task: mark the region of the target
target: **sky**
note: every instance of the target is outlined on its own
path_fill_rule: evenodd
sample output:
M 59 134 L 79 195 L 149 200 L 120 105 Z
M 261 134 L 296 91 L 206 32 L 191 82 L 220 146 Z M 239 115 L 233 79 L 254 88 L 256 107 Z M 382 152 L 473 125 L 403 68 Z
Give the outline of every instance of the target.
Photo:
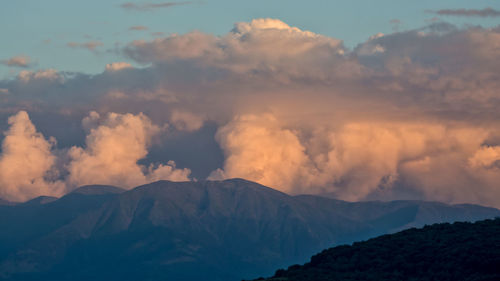
M 184 2 L 106 1 L 19 1 L 4 1 L 0 13 L 0 34 L 3 39 L 0 51 L 0 198 L 20 202 L 41 195 L 61 196 L 84 184 L 106 184 L 129 188 L 158 180 L 176 181 L 237 178 L 252 180 L 290 194 L 328 194 L 347 201 L 412 199 L 440 201 L 448 203 L 472 203 L 500 207 L 500 86 L 500 6 L 498 1 L 303 1 L 195 1 Z
M 44 1 L 32 0 L 3 0 L 0 12 L 0 33 L 3 39 L 1 54 L 5 59 L 23 54 L 32 58 L 34 68 L 54 68 L 59 70 L 92 73 L 102 72 L 105 63 L 123 60 L 115 51 L 117 47 L 138 39 L 150 39 L 160 36 L 158 32 L 168 35 L 177 33 L 182 34 L 196 30 L 215 35 L 222 35 L 229 31 L 234 23 L 251 20 L 255 18 L 277 18 L 292 26 L 343 40 L 346 46 L 352 48 L 376 33 L 390 33 L 396 30 L 406 30 L 422 27 L 435 17 L 457 25 L 474 25 L 493 26 L 498 24 L 498 17 L 469 18 L 440 16 L 429 12 L 447 8 L 482 9 L 486 7 L 499 8 L 500 4 L 495 0 L 398 1 L 394 0 L 368 1 L 321 1 L 317 0 L 307 1 L 292 0 L 282 1 L 248 1 L 214 0 L 185 2 L 179 1 L 177 5 L 142 10 L 122 7 L 126 0 L 109 0 L 105 1 L 93 0 L 83 1 L 49 0 Z M 94 49 L 69 47 L 68 43 L 84 44 L 90 42 L 102 43 Z M 19 71 L 0 65 L 0 77 L 8 78 Z M 137 7 L 150 3 L 166 3 L 150 1 L 136 1 Z M 148 29 L 129 30 L 134 27 L 142 26 Z

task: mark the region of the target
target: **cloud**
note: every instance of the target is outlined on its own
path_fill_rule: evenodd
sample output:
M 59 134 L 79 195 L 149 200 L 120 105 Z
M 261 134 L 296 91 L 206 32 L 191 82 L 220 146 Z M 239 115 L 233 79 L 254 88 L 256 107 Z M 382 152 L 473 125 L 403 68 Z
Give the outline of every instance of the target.
M 68 166 L 69 178 L 69 183 L 74 186 L 90 184 L 107 184 L 130 188 L 153 181 L 163 179 L 177 181 L 189 180 L 190 171 L 186 169 L 177 169 L 174 162 L 170 161 L 166 164 L 152 165 L 146 168 L 136 162 L 146 157 L 152 139 L 161 129 L 155 125 L 143 114 L 138 115 L 109 113 L 105 118 L 101 118 L 95 111 L 82 121 L 90 132 L 86 137 L 85 148 L 77 147 L 72 147 L 69 151 L 70 162 Z
M 18 79 L 23 82 L 26 83 L 36 80 L 44 80 L 55 81 L 63 79 L 63 77 L 59 75 L 57 71 L 54 69 L 44 69 L 46 70 L 30 71 L 24 70 L 19 73 L 18 75 Z
M 469 162 L 470 166 L 475 168 L 477 167 L 489 169 L 490 168 L 496 168 L 496 169 L 500 168 L 500 146 L 483 146 L 477 150 L 472 157 L 469 158 Z
M 120 71 L 120 70 L 133 68 L 134 67 L 130 64 L 125 62 L 115 62 L 113 63 L 107 64 L 105 70 L 109 72 L 113 72 Z
M 165 163 L 152 163 L 146 166 L 137 162 L 146 157 L 153 138 L 162 130 L 151 122 L 143 113 L 138 115 L 109 113 L 106 117 L 102 117 L 96 112 L 92 112 L 82 120 L 82 125 L 88 133 L 84 147 L 74 146 L 68 149 L 56 149 L 56 139 L 52 137 L 47 139 L 36 129 L 26 111 L 21 111 L 7 119 L 10 127 L 5 133 L 0 156 L 0 198 L 16 201 L 24 201 L 41 195 L 60 196 L 78 186 L 90 184 L 108 184 L 128 188 L 158 180 L 189 181 L 190 169 L 177 169 L 174 161 L 165 161 Z
M 63 194 L 65 190 L 64 185 L 61 181 L 53 180 L 53 178 L 57 178 L 57 174 L 54 168 L 56 157 L 52 151 L 54 144 L 54 139 L 47 140 L 41 133 L 37 132 L 28 115 L 25 111 L 21 111 L 15 115 L 11 116 L 8 120 L 10 126 L 9 130 L 5 132 L 5 137 L 2 143 L 2 151 L 0 157 L 0 197 L 8 200 L 17 201 L 23 201 L 41 195 L 59 196 Z
M 439 15 L 450 16 L 478 17 L 499 17 L 500 15 L 500 11 L 489 7 L 486 8 L 482 9 L 443 9 L 435 11 L 431 12 Z
M 127 2 L 122 4 L 121 7 L 127 10 L 144 11 L 151 11 L 162 8 L 168 8 L 176 6 L 187 5 L 193 3 L 189 1 L 185 1 L 183 2 L 172 2 L 152 3 L 146 3 L 138 4 L 131 2 Z
M 6 65 L 10 67 L 17 67 L 26 68 L 30 66 L 31 59 L 27 56 L 21 55 L 23 56 L 15 56 L 10 58 L 6 60 L 1 61 L 1 63 Z
M 143 31 L 148 30 L 148 27 L 140 25 L 136 26 L 132 26 L 128 29 L 130 30 L 133 31 Z
M 300 131 L 286 128 L 291 125 L 279 120 L 271 115 L 259 116 L 249 115 L 236 118 L 218 131 L 216 137 L 225 154 L 224 167 L 213 172 L 210 179 L 219 179 L 240 177 L 256 181 L 289 193 L 325 193 L 335 194 L 337 198 L 355 201 L 370 198 L 390 198 L 400 185 L 409 184 L 411 188 L 416 188 L 423 198 L 451 202 L 472 202 L 498 206 L 500 201 L 494 197 L 489 197 L 485 194 L 497 193 L 496 183 L 500 178 L 498 173 L 500 158 L 498 146 L 486 147 L 482 145 L 492 130 L 488 129 L 428 123 L 402 122 L 375 122 L 349 123 L 337 128 L 313 128 L 306 139 Z
M 244 177 L 293 194 L 329 192 L 342 199 L 359 200 L 422 199 L 458 203 L 464 202 L 500 206 L 500 196 L 497 152 L 500 145 L 500 100 L 498 90 L 500 86 L 500 28 L 460 27 L 436 21 L 422 28 L 372 36 L 351 50 L 344 47 L 341 40 L 291 26 L 277 19 L 257 19 L 249 22 L 236 23 L 227 33 L 219 36 L 198 32 L 171 35 L 153 40 L 130 42 L 121 52 L 143 66 L 120 71 L 122 64 L 111 65 L 101 74 L 53 72 L 65 79 L 47 80 L 33 72 L 0 82 L 0 88 L 9 92 L 1 96 L 0 116 L 4 118 L 21 110 L 28 110 L 42 133 L 57 137 L 57 152 L 71 150 L 73 154 L 65 163 L 59 173 L 69 188 L 93 178 L 106 182 L 127 185 L 155 179 L 162 167 L 166 174 L 180 170 L 172 164 L 192 169 L 189 177 L 201 179 L 211 174 L 211 178 Z M 113 171 L 108 178 L 96 167 L 107 161 L 107 154 L 93 152 L 101 145 L 123 139 L 138 139 L 139 134 L 144 141 L 132 141 L 130 158 L 116 162 L 126 163 L 127 176 Z M 71 177 L 67 167 L 77 167 L 81 174 Z M 179 179 L 188 177 L 187 172 L 181 172 Z M 116 151 L 117 158 L 125 157 Z M 117 116 L 110 119 L 111 111 Z
M 87 49 L 91 51 L 94 51 L 99 47 L 103 46 L 103 43 L 99 41 L 89 41 L 87 42 L 82 43 L 74 42 L 68 42 L 67 45 L 68 47 L 73 48 L 82 48 Z
M 170 121 L 178 130 L 187 131 L 195 131 L 199 129 L 203 126 L 203 122 L 204 122 L 203 118 L 197 115 L 190 112 L 175 110 L 171 113 Z
M 301 30 L 295 27 L 291 27 L 282 21 L 274 19 L 256 19 L 249 23 L 243 22 L 236 24 L 231 32 L 224 36 L 220 37 L 195 31 L 182 35 L 174 35 L 151 41 L 135 41 L 124 49 L 125 54 L 140 63 L 159 63 L 174 62 L 180 60 L 190 60 L 204 65 L 227 69 L 237 72 L 257 71 L 262 72 L 272 72 L 276 73 L 287 72 L 293 75 L 301 76 L 310 75 L 310 76 L 325 75 L 323 70 L 327 68 L 332 72 L 348 63 L 343 57 L 345 50 L 340 40 Z
M 259 116 L 248 115 L 239 117 L 218 130 L 216 137 L 226 155 L 223 170 L 214 171 L 209 178 L 214 179 L 234 178 L 238 177 L 256 181 L 265 185 L 272 186 L 286 192 L 293 192 L 295 186 L 301 185 L 301 173 L 307 169 L 308 158 L 305 153 L 305 149 L 300 142 L 295 132 L 281 128 L 277 120 L 271 115 Z

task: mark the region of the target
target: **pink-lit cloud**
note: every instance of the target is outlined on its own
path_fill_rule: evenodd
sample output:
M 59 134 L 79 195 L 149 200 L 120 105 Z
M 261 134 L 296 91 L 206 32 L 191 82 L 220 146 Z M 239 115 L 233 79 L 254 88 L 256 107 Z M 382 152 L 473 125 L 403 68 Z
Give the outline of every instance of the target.
M 5 60 L 0 61 L 1 63 L 6 65 L 10 67 L 18 67 L 25 68 L 29 67 L 31 63 L 31 59 L 28 56 L 22 55 L 18 56 L 15 56 Z
M 91 184 L 110 184 L 130 188 L 153 181 L 162 179 L 166 180 L 183 181 L 189 180 L 188 176 L 190 172 L 188 169 L 176 169 L 174 162 L 170 161 L 168 163 L 155 166 L 145 167 L 138 164 L 139 160 L 146 157 L 153 137 L 161 129 L 155 125 L 144 115 L 121 114 L 111 113 L 102 119 L 95 111 L 82 121 L 89 131 L 86 139 L 86 148 L 72 147 L 69 151 L 70 162 L 68 166 L 70 185 L 77 186 Z
M 2 96 L 2 113 L 11 115 L 23 109 L 33 111 L 33 120 L 40 120 L 42 133 L 57 126 L 42 125 L 52 122 L 74 128 L 89 111 L 99 111 L 83 121 L 91 131 L 82 132 L 79 142 L 62 133 L 49 133 L 56 137 L 61 148 L 71 151 L 70 161 L 66 163 L 68 177 L 59 179 L 72 186 L 87 183 L 89 178 L 128 186 L 160 178 L 217 178 L 244 177 L 290 193 L 330 193 L 346 200 L 415 198 L 451 202 L 466 202 L 500 206 L 498 151 L 500 144 L 500 98 L 498 90 L 500 86 L 500 30 L 477 27 L 460 28 L 439 21 L 419 29 L 387 34 L 376 34 L 351 50 L 342 45 L 342 40 L 294 27 L 275 19 L 258 19 L 248 22 L 236 23 L 233 29 L 220 36 L 198 32 L 171 35 L 147 41 L 133 41 L 120 51 L 143 68 L 131 68 L 126 64 L 110 64 L 102 74 L 93 75 L 57 73 L 63 80 L 36 79 L 36 72 L 29 72 L 9 81 L 0 81 L 0 87 L 10 93 Z M 129 156 L 119 153 L 125 147 L 104 145 L 120 141 L 133 152 Z M 208 158 L 216 159 L 208 166 L 199 168 L 198 163 Z M 126 167 L 112 168 L 117 161 Z M 48 113 L 65 116 L 59 120 Z M 109 151 L 112 156 L 97 151 Z M 125 176 L 119 170 L 128 171 Z
M 43 195 L 56 196 L 64 194 L 65 190 L 64 184 L 60 181 L 56 180 L 58 175 L 54 168 L 56 160 L 56 157 L 52 151 L 54 143 L 54 139 L 46 139 L 41 133 L 37 131 L 26 112 L 21 111 L 15 115 L 11 116 L 8 120 L 10 127 L 5 133 L 5 137 L 2 143 L 2 151 L 0 157 L 0 197 L 14 201 L 22 201 Z

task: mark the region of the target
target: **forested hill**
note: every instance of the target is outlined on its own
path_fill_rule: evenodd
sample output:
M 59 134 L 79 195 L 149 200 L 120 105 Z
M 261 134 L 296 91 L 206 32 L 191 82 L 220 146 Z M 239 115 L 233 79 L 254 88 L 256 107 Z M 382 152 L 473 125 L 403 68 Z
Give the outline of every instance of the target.
M 328 249 L 312 257 L 310 262 L 302 266 L 297 265 L 291 266 L 286 270 L 279 269 L 272 278 L 266 279 L 262 278 L 258 279 L 271 281 L 285 280 L 290 281 L 365 280 L 411 280 L 418 281 L 423 280 L 456 281 L 460 280 L 491 281 L 500 281 L 500 218 L 492 220 L 487 220 L 471 223 L 459 222 L 451 224 L 447 223 L 431 225 L 420 229 L 410 229 L 395 234 L 385 235 L 362 242 L 355 243 L 351 246 L 340 246 Z

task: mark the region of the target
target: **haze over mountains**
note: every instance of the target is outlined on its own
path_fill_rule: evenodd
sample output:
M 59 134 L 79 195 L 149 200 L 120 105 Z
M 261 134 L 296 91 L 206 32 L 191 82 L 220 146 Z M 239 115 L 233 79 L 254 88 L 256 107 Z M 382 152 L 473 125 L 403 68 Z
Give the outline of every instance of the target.
M 472 221 L 500 216 L 500 210 L 473 205 L 448 205 L 434 202 L 412 201 L 372 202 L 347 202 L 318 196 L 306 195 L 292 196 L 241 178 L 221 181 L 179 182 L 159 181 L 126 191 L 112 186 L 84 186 L 60 198 L 41 197 L 19 204 L 0 203 L 0 280 L 161 280 L 239 280 L 271 275 L 276 268 L 304 262 L 314 253 L 335 245 L 361 240 L 411 227 L 440 222 Z

